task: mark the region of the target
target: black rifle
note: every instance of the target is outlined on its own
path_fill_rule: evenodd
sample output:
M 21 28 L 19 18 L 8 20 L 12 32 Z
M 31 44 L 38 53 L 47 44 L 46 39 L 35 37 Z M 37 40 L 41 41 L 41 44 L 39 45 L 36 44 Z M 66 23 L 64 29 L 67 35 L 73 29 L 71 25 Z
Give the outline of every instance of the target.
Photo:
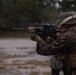
M 30 33 L 37 34 L 44 40 L 46 41 L 47 39 L 47 37 L 53 37 L 53 39 L 56 39 L 57 38 L 56 33 L 60 33 L 60 30 L 55 27 L 55 25 L 44 23 L 46 24 L 41 25 L 43 26 L 37 27 L 31 27 L 25 26 L 25 28 L 12 28 L 12 31 L 25 31 Z
M 60 34 L 60 30 L 59 30 L 54 26 L 56 25 L 47 24 L 45 24 L 40 27 L 26 27 L 26 31 L 31 33 L 38 34 L 43 40 L 47 40 L 47 37 L 53 37 L 55 40 L 57 38 L 56 33 L 58 33 L 59 32 Z

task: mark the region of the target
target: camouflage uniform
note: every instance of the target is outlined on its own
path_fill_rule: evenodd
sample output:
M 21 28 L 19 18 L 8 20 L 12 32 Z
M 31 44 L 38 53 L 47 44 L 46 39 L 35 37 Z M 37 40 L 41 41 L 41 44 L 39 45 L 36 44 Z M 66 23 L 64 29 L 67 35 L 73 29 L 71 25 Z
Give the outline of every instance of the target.
M 69 30 L 65 32 L 66 33 L 61 34 L 61 36 L 56 40 L 49 44 L 46 44 L 41 41 L 37 41 L 38 49 L 37 48 L 37 53 L 43 55 L 56 55 L 57 56 L 59 54 L 65 55 L 65 53 L 69 53 L 68 54 L 76 50 L 76 30 Z M 64 58 L 64 60 L 65 60 L 65 59 Z
M 55 56 L 61 55 L 66 57 L 64 59 L 60 59 L 62 60 L 64 64 L 63 63 L 63 68 L 62 68 L 64 72 L 64 75 L 71 75 L 67 72 L 69 72 L 68 69 L 67 65 L 65 64 L 69 62 L 67 62 L 68 60 L 68 58 L 69 54 L 76 50 L 76 25 L 75 27 L 76 23 L 76 18 L 73 18 L 69 20 L 64 22 L 64 24 L 63 22 L 61 26 L 60 24 L 60 28 L 62 28 L 64 26 L 68 27 L 68 24 L 70 26 L 68 30 L 67 30 L 63 33 L 61 33 L 61 34 L 57 39 L 52 42 L 49 43 L 51 44 L 44 43 L 43 41 L 39 40 L 37 40 L 37 47 L 38 45 L 37 49 L 37 53 L 41 55 L 57 55 Z M 62 14 L 61 14 L 58 21 L 56 22 L 59 23 L 61 22 L 67 17 L 74 15 L 73 13 L 67 12 L 69 13 L 66 12 Z M 62 17 L 62 21 L 61 20 Z M 67 53 L 68 55 L 66 55 Z
M 76 50 L 76 30 L 71 30 L 73 29 L 69 30 L 62 34 L 61 35 L 60 37 L 51 43 L 50 44 L 46 44 L 41 41 L 37 41 L 37 44 L 39 49 L 37 49 L 37 53 L 43 55 L 55 55 L 60 53 L 64 54 L 66 50 L 67 53 L 71 53 L 69 52 Z

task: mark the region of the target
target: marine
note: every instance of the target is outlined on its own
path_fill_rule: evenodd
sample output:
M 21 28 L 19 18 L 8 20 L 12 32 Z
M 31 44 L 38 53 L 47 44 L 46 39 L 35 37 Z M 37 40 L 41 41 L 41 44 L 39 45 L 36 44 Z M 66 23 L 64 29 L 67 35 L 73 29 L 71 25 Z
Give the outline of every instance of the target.
M 34 39 L 37 43 L 37 50 L 36 50 L 38 54 L 43 55 L 54 55 L 55 56 L 57 60 L 55 64 L 57 64 L 57 62 L 61 63 L 63 65 L 59 65 L 60 67 L 59 69 L 57 66 L 53 66 L 51 67 L 55 69 L 51 69 L 54 71 L 52 71 L 52 75 L 59 75 L 59 71 L 62 70 L 63 70 L 64 75 L 71 75 L 72 73 L 72 69 L 74 69 L 76 73 L 76 57 L 75 59 L 76 55 L 76 16 L 75 12 L 64 12 L 62 13 L 61 13 L 56 23 L 60 29 L 61 31 L 61 33 L 58 37 L 58 38 L 50 42 L 49 44 L 47 43 L 43 40 L 42 39 L 39 35 L 36 35 L 35 34 Z

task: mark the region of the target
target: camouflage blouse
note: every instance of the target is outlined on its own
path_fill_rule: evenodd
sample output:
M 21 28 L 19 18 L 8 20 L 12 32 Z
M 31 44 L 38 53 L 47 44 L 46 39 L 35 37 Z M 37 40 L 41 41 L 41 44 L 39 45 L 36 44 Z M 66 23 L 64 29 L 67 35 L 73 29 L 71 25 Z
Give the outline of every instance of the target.
M 76 31 L 74 30 L 69 30 L 64 33 L 59 36 L 61 37 L 59 37 L 51 43 L 49 44 L 45 43 L 41 41 L 37 41 L 37 50 L 36 50 L 38 54 L 43 55 L 55 55 L 59 53 L 65 54 L 64 53 L 65 51 L 69 53 L 70 52 L 74 50 L 76 50 Z

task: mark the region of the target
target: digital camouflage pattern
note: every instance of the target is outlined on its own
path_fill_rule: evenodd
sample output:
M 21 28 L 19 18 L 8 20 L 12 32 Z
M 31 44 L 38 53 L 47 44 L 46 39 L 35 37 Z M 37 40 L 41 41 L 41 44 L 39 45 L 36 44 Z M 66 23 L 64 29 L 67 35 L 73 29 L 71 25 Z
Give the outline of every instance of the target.
M 64 74 L 64 75 L 70 75 L 69 72 L 70 74 L 70 70 L 69 70 L 68 71 L 68 67 L 71 67 L 69 69 L 71 68 L 76 68 L 76 57 L 75 59 L 76 55 L 75 52 L 76 54 L 76 18 L 73 18 L 69 20 L 62 25 L 61 26 L 60 28 L 63 29 L 63 28 L 68 29 L 66 31 L 61 33 L 62 34 L 59 34 L 58 38 L 53 41 L 52 40 L 49 44 L 44 42 L 41 40 L 37 38 L 36 40 L 37 42 L 37 49 L 36 50 L 38 54 L 43 55 L 47 55 L 45 56 L 50 55 L 55 55 L 56 56 L 58 60 L 63 61 L 63 69 L 62 67 Z M 60 25 L 60 21 L 61 22 L 65 19 L 70 16 L 75 15 L 74 13 L 70 12 L 64 12 L 66 13 L 62 13 L 59 17 L 58 21 L 55 23 L 59 23 Z M 58 58 L 62 56 L 63 58 L 62 59 Z
M 65 19 L 68 17 L 75 15 L 76 17 L 76 12 L 63 12 L 65 13 L 61 13 L 56 23 L 56 26 L 57 24 L 59 28 L 60 27 L 64 25 L 64 24 L 60 26 L 60 23 Z M 68 24 L 66 25 L 70 24 L 71 25 L 76 24 L 76 18 L 73 18 L 69 20 L 65 23 L 65 25 Z
M 68 66 L 72 67 L 70 68 L 75 68 L 76 66 L 75 62 L 76 64 L 76 57 L 75 59 L 76 54 L 71 54 L 76 51 L 76 30 L 74 30 L 75 28 L 74 26 L 74 29 L 72 28 L 64 33 L 60 35 L 60 37 L 54 41 L 49 44 L 46 44 L 41 41 L 37 41 L 37 49 L 36 49 L 38 54 L 43 55 L 54 55 L 58 58 L 57 59 L 67 62 L 65 63 L 68 63 Z M 67 55 L 66 56 L 66 54 L 67 54 Z M 70 63 L 69 64 L 69 62 L 70 62 Z
M 37 48 L 37 53 L 43 55 L 55 55 L 59 53 L 60 53 L 64 54 L 65 52 L 65 51 L 69 53 L 76 50 L 76 31 L 74 26 L 74 29 L 72 28 L 64 33 L 60 35 L 60 37 L 51 43 L 50 44 L 46 44 L 41 41 L 37 41 L 38 49 Z
M 37 41 L 37 43 L 38 47 L 37 52 L 42 55 L 55 55 L 59 53 L 60 53 L 64 54 L 65 52 L 70 53 L 72 51 L 76 50 L 76 18 L 73 18 L 71 19 L 66 22 L 65 21 L 65 25 L 64 23 L 62 27 L 65 26 L 67 28 L 68 28 L 66 32 L 62 33 L 61 33 L 60 37 L 58 37 L 55 41 L 51 42 L 50 43 L 50 44 L 43 43 L 42 41 Z M 71 16 L 75 15 L 75 12 L 65 12 L 61 14 L 60 15 L 58 19 L 59 24 L 61 22 L 68 17 Z

